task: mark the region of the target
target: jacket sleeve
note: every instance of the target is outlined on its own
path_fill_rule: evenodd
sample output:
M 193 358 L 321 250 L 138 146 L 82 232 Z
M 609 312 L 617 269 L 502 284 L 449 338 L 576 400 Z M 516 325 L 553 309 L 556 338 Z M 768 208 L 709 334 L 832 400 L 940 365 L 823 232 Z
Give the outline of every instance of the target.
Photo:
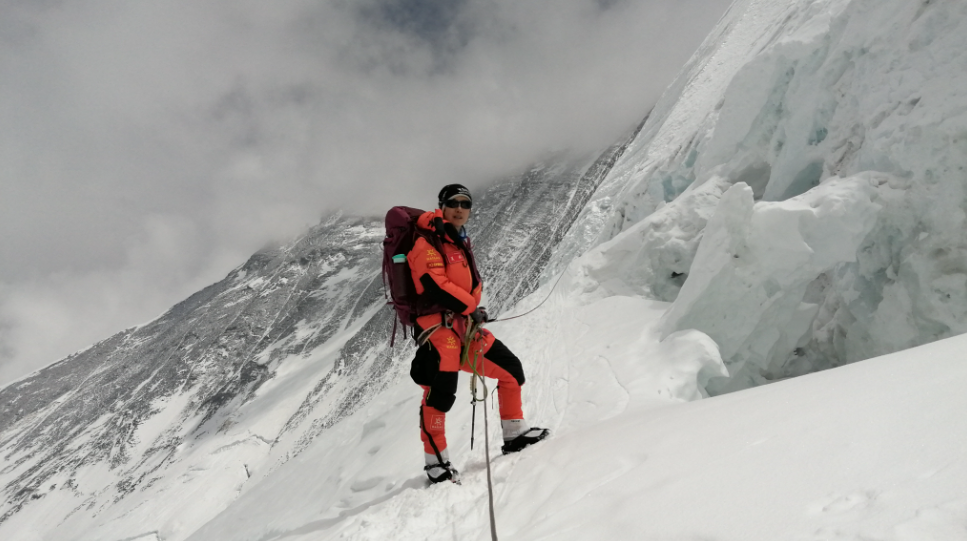
M 435 303 L 457 313 L 468 315 L 476 309 L 479 298 L 450 281 L 446 273 L 446 267 L 442 255 L 423 238 L 417 238 L 414 247 L 407 256 L 416 289 L 417 294 L 426 295 Z

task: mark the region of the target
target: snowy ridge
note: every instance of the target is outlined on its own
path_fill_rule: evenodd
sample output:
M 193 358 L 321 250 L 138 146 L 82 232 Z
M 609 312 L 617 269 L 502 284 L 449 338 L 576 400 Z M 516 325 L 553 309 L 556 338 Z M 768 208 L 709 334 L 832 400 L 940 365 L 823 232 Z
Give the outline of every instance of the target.
M 215 490 L 232 490 L 245 479 L 244 463 L 262 458 L 275 434 L 256 426 L 250 431 L 219 438 L 205 437 L 230 427 L 236 410 L 243 409 L 256 391 L 278 371 L 283 358 L 301 358 L 307 349 L 318 358 L 327 354 L 314 344 L 329 344 L 338 351 L 341 339 L 331 340 L 342 328 L 353 326 L 366 312 L 357 308 L 361 297 L 373 304 L 381 293 L 370 286 L 377 274 L 353 272 L 360 254 L 368 255 L 381 238 L 381 228 L 370 222 L 335 219 L 320 225 L 288 248 L 261 252 L 222 281 L 185 300 L 156 321 L 120 334 L 41 371 L 0 392 L 6 420 L 15 421 L 3 431 L 4 521 L 32 505 L 53 506 L 70 502 L 61 512 L 63 518 L 84 509 L 96 516 L 123 500 L 144 505 L 138 494 L 167 491 L 161 480 L 175 475 L 185 487 L 206 485 Z M 210 459 L 182 462 L 185 448 L 204 437 L 203 451 L 214 454 L 238 446 L 239 463 L 215 465 Z M 299 313 L 321 306 L 336 308 L 313 319 L 308 327 L 300 325 Z M 352 275 L 358 291 L 345 285 L 327 291 L 329 277 Z M 293 404 L 283 404 L 272 415 L 291 415 Z M 310 365 L 324 371 L 325 361 Z

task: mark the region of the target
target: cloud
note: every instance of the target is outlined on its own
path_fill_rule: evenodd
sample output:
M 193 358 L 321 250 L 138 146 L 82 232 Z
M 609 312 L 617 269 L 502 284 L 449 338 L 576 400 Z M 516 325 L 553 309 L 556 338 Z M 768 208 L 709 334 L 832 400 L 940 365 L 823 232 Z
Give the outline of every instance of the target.
M 155 315 L 204 285 L 217 280 L 267 242 L 291 238 L 332 208 L 373 215 L 394 204 L 427 205 L 441 184 L 456 181 L 475 187 L 518 170 L 550 149 L 596 149 L 612 143 L 640 120 L 728 5 L 728 0 L 453 0 L 277 0 L 180 0 L 160 3 L 113 0 L 82 2 L 0 0 L 0 283 L 0 383 Z

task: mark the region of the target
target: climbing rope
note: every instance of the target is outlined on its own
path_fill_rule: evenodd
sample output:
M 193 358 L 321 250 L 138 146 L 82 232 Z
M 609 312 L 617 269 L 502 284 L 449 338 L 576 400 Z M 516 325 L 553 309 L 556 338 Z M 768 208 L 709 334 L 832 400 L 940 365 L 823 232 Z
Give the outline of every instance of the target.
M 471 449 L 473 448 L 475 424 L 476 402 L 484 402 L 485 451 L 487 471 L 489 514 L 492 541 L 497 541 L 492 475 L 489 451 L 489 427 L 486 403 L 488 393 L 483 374 L 483 367 L 484 357 L 480 357 L 478 347 L 474 352 L 474 360 L 470 363 L 470 353 L 471 345 L 482 327 L 480 323 L 474 322 L 468 326 L 463 342 L 462 365 L 469 365 L 471 373 L 470 388 L 473 406 L 471 436 Z M 535 311 L 548 301 L 566 272 L 558 277 L 547 296 L 535 307 L 520 315 L 488 321 L 493 322 L 507 321 L 525 316 Z M 483 390 L 482 398 L 478 398 L 478 379 Z M 436 328 L 431 328 L 429 334 L 419 337 L 425 341 Z M 477 359 L 481 360 L 481 366 L 479 372 L 477 364 Z
M 479 356 L 480 348 L 475 348 L 473 363 L 469 360 L 471 345 L 475 338 L 479 336 L 480 323 L 475 322 L 468 327 L 464 342 L 462 357 L 462 363 L 470 365 L 471 375 L 470 387 L 474 409 L 473 417 L 475 421 L 475 406 L 477 402 L 484 402 L 485 450 L 487 473 L 489 508 L 489 515 L 492 541 L 497 541 L 492 476 L 489 451 L 489 428 L 486 403 L 487 393 L 486 383 L 482 374 L 484 370 L 482 364 L 486 358 Z M 478 399 L 477 390 L 477 382 L 478 378 L 483 389 L 483 397 Z M 481 367 L 478 372 L 477 362 L 479 358 L 481 362 Z M 472 431 L 471 446 L 473 441 L 473 433 Z
M 558 278 L 555 282 L 547 296 L 535 307 L 522 314 L 515 316 L 491 320 L 487 322 L 502 322 L 507 321 L 525 316 L 535 311 L 548 301 L 559 283 L 563 277 L 568 272 L 563 272 Z

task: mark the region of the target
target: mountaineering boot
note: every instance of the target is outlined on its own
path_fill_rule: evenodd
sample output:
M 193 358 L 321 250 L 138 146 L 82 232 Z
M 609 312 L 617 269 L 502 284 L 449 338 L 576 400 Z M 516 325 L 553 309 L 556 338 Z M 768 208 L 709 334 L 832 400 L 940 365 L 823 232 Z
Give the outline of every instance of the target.
M 549 429 L 530 427 L 523 419 L 501 420 L 503 432 L 504 445 L 502 447 L 503 454 L 507 454 L 519 451 L 528 446 L 538 442 L 546 438 L 550 433 Z
M 444 449 L 439 455 L 443 459 L 442 463 L 435 453 L 425 453 L 425 461 L 426 465 L 424 469 L 431 484 L 435 484 L 447 480 L 458 483 L 458 471 L 449 463 L 448 449 Z

